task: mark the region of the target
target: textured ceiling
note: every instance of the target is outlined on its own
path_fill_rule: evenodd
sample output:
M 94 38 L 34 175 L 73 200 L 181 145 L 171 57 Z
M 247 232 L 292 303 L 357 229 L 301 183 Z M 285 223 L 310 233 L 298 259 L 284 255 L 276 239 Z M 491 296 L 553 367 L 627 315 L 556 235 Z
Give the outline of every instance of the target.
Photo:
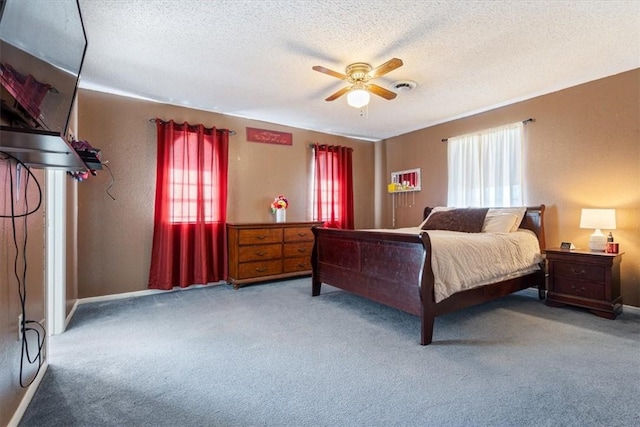
M 640 67 L 640 1 L 287 1 L 185 0 L 179 1 L 135 0 L 109 1 L 79 0 L 89 43 L 79 86 L 90 89 L 145 98 L 167 103 L 366 140 L 379 140 Z M 346 95 L 331 103 L 323 100 L 347 83 L 311 69 L 318 64 L 342 73 L 348 64 L 363 61 L 375 67 L 394 57 L 403 59 L 404 65 L 373 82 L 386 88 L 396 80 L 413 80 L 419 85 L 389 101 L 373 95 L 370 105 L 362 112 L 346 105 Z

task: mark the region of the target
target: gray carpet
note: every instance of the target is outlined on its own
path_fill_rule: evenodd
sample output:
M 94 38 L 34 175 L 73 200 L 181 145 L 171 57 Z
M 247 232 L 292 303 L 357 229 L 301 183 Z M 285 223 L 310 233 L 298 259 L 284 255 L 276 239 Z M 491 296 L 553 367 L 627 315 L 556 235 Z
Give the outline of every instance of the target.
M 602 319 L 577 308 L 549 308 L 537 299 L 537 293 L 529 290 L 436 319 L 433 345 L 419 346 L 419 319 L 324 285 L 321 297 L 310 297 L 310 279 L 306 278 L 245 287 L 237 290 L 224 285 L 79 306 L 67 332 L 51 338 L 48 370 L 20 426 L 503 426 L 640 426 L 640 313 L 627 311 L 614 321 Z

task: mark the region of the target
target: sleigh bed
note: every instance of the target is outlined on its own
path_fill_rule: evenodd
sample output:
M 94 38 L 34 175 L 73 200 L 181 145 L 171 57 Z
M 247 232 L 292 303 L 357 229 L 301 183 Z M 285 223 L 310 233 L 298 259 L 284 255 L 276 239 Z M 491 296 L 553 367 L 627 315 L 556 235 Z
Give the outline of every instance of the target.
M 438 288 L 442 281 L 434 276 L 433 266 L 438 258 L 438 272 L 443 263 L 442 258 L 431 252 L 439 250 L 435 242 L 440 231 L 422 230 L 418 227 L 398 230 L 342 230 L 317 227 L 313 228 L 315 239 L 312 255 L 312 296 L 320 295 L 322 282 L 391 307 L 419 316 L 421 320 L 421 346 L 432 342 L 434 321 L 435 317 L 501 297 L 531 287 L 538 287 L 540 300 L 544 298 L 545 282 L 542 253 L 545 247 L 544 236 L 544 205 L 524 208 L 522 219 L 515 222 L 512 230 L 518 233 L 504 233 L 503 238 L 525 234 L 535 235 L 537 242 L 533 238 L 537 257 L 529 269 L 503 276 L 495 282 L 483 283 L 443 296 Z M 491 269 L 501 264 L 502 258 L 497 257 L 484 266 Z M 460 265 L 462 256 L 454 255 L 449 260 Z M 425 218 L 430 216 L 431 208 L 425 208 Z M 431 220 L 426 218 L 423 224 Z

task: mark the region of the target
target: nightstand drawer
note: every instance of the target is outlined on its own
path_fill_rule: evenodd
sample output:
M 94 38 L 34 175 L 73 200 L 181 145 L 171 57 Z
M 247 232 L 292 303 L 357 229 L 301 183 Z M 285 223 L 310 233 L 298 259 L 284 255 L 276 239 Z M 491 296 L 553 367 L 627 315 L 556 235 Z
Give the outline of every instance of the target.
M 574 280 L 562 277 L 555 277 L 553 283 L 553 291 L 557 293 L 566 294 L 587 298 L 601 300 L 605 299 L 605 287 L 599 284 L 578 280 Z
M 268 276 L 273 275 L 282 274 L 282 260 L 278 259 L 278 260 L 259 262 L 255 262 L 241 263 L 239 266 L 239 279 L 245 279 L 264 276 Z
M 281 228 L 267 228 L 263 229 L 247 229 L 239 230 L 238 237 L 238 245 L 249 245 L 271 243 L 278 243 L 282 241 L 283 232 Z
M 238 257 L 239 262 L 255 261 L 262 260 L 278 259 L 282 257 L 282 244 L 267 244 L 265 245 L 239 246 Z
M 284 245 L 284 257 L 296 257 L 305 256 L 310 257 L 312 252 L 313 244 L 312 242 L 308 242 L 304 243 L 288 243 Z
M 553 274 L 557 277 L 563 277 L 568 279 L 589 281 L 604 284 L 605 280 L 605 269 L 603 266 L 591 265 L 583 263 L 555 262 L 553 268 Z

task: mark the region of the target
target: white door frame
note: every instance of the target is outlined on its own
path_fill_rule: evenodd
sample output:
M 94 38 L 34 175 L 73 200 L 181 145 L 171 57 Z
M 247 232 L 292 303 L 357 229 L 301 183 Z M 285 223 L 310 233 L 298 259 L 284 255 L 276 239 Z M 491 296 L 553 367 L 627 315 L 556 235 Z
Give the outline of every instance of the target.
M 46 169 L 46 176 L 46 266 L 46 314 L 48 335 L 55 335 L 63 333 L 65 329 L 66 315 L 66 234 L 67 216 L 66 207 L 67 199 L 66 182 L 67 176 L 64 170 Z

